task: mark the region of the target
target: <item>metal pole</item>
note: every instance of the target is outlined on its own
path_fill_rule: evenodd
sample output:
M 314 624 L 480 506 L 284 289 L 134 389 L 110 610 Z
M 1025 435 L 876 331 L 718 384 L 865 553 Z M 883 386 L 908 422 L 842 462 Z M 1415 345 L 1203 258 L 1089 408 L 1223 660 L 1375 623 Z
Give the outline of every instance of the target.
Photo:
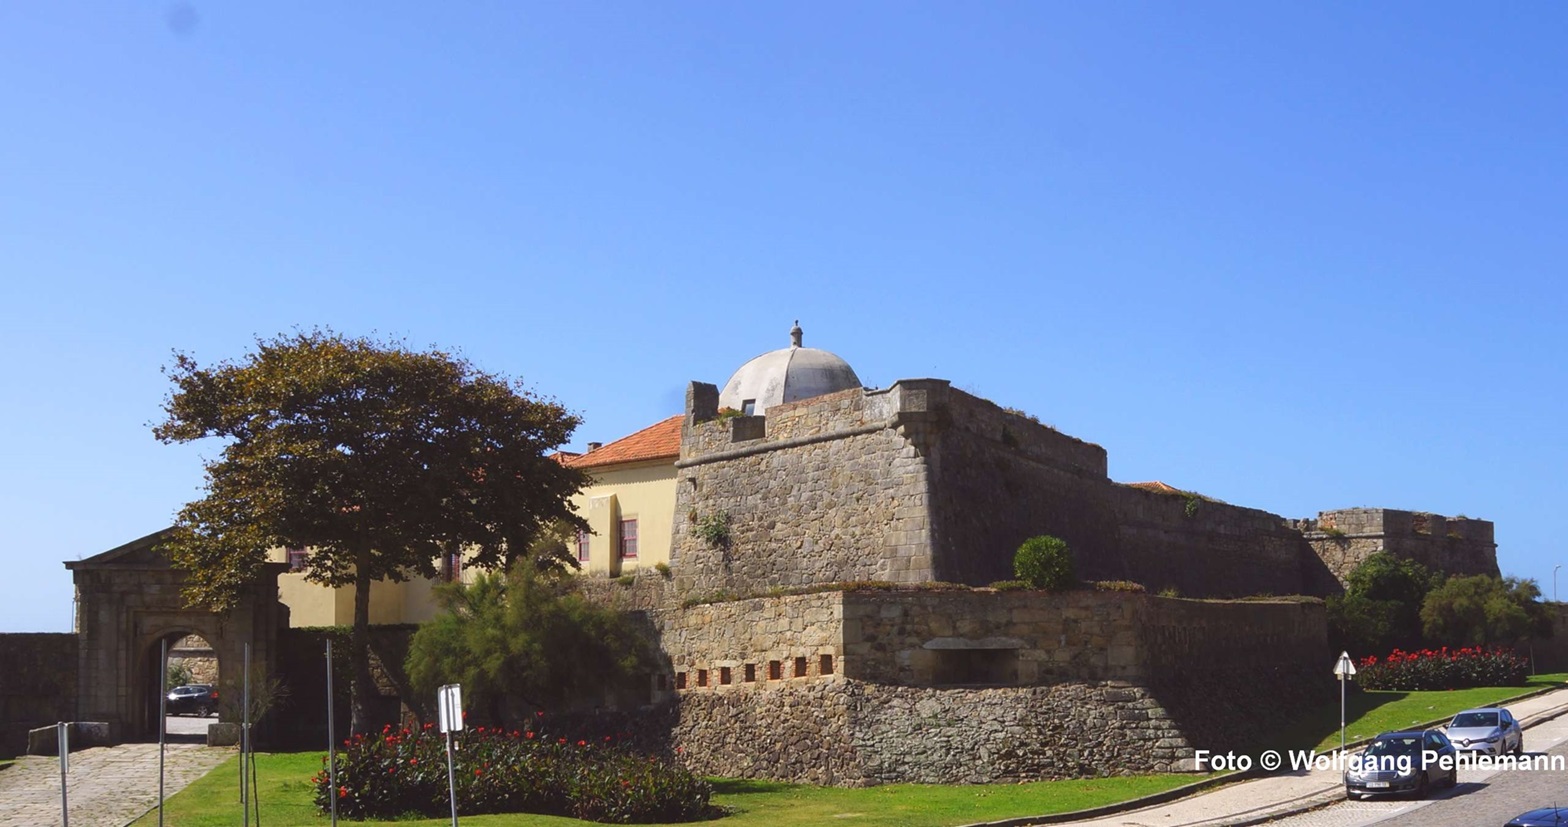
M 57 727 L 57 745 L 59 756 L 61 787 L 62 827 L 69 827 L 68 808 L 67 778 L 69 758 L 69 724 L 65 722 L 58 722 Z
M 337 827 L 338 820 L 337 801 L 336 749 L 334 705 L 332 643 L 330 636 L 326 641 L 326 653 L 327 723 L 329 743 L 329 794 L 331 821 L 332 827 Z
M 159 704 L 159 805 L 159 827 L 164 827 L 165 773 L 166 728 L 168 683 L 168 641 L 165 637 L 161 642 L 161 658 Z
M 241 769 L 241 802 L 244 815 L 241 823 L 247 827 L 250 821 L 249 816 L 248 773 L 250 725 L 249 715 L 250 707 L 250 644 L 246 643 L 243 650 L 242 701 L 242 720 L 240 761 Z
M 1339 677 L 1341 688 L 1341 753 L 1343 754 L 1346 749 L 1346 685 L 1348 677 L 1342 673 Z
M 1553 601 L 1554 603 L 1558 602 L 1557 583 L 1557 577 L 1558 571 L 1562 568 L 1561 564 L 1554 566 L 1553 575 Z
M 458 818 L 455 794 L 455 778 L 453 748 L 453 736 L 449 729 L 446 734 L 447 744 L 446 742 L 449 783 L 449 796 L 451 803 L 452 826 L 458 827 Z

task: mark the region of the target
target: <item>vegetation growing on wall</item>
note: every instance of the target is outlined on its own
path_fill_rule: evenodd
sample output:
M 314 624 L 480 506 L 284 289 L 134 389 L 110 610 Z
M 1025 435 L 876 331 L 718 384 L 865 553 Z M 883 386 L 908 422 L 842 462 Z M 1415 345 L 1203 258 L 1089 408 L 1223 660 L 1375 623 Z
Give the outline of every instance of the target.
M 710 548 L 728 548 L 731 542 L 731 521 L 727 512 L 715 512 L 698 518 L 692 531 L 694 535 L 705 542 Z

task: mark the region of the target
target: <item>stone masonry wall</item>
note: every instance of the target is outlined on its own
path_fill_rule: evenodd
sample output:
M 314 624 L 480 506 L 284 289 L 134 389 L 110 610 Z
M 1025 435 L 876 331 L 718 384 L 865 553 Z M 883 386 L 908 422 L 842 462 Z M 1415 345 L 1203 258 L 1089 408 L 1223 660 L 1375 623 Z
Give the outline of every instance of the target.
M 856 390 L 769 408 L 765 434 L 755 427 L 763 417 L 715 418 L 716 390 L 694 383 L 678 468 L 676 516 L 672 540 L 672 565 L 678 593 L 701 594 L 722 590 L 753 594 L 771 587 L 860 580 L 919 582 L 932 580 L 926 517 L 926 470 L 916 451 L 891 426 L 905 395 L 891 392 L 869 394 Z M 723 514 L 731 521 L 729 542 L 715 545 L 695 535 L 697 520 Z
M 1045 533 L 1063 538 L 1074 551 L 1080 577 L 1092 580 L 1132 580 L 1155 590 L 1174 586 L 1182 595 L 1209 597 L 1315 593 L 1332 582 L 1300 536 L 1278 515 L 1199 498 L 1191 509 L 1185 496 L 1156 493 L 1116 484 L 1105 477 L 1104 450 L 1066 436 L 969 394 L 947 388 L 938 398 L 939 424 L 928 433 L 937 579 L 978 585 L 1011 578 L 1013 552 L 1029 537 Z
M 1353 569 L 1373 553 L 1387 551 L 1401 558 L 1414 560 L 1430 568 L 1452 574 L 1469 575 L 1480 574 L 1499 575 L 1493 523 L 1483 520 L 1390 509 L 1359 508 L 1320 512 L 1316 519 L 1296 521 L 1295 527 L 1302 531 L 1311 549 L 1342 587 Z
M 641 724 L 666 728 L 661 737 L 699 772 L 845 785 L 893 782 L 986 782 L 1176 769 L 1196 745 L 1220 750 L 1256 744 L 1258 727 L 1289 719 L 1323 681 L 1303 681 L 1326 663 L 1326 627 L 1320 602 L 1194 602 L 1121 592 L 1038 593 L 967 591 L 855 591 L 744 600 L 649 613 L 660 646 L 669 656 L 661 710 Z M 997 655 L 1020 664 L 1001 685 L 941 685 L 930 655 Z
M 75 719 L 78 639 L 73 633 L 0 633 L 0 728 L 0 758 L 12 757 L 26 752 L 28 730 Z
M 1194 747 L 1219 751 L 1264 747 L 1273 727 L 1333 698 L 1336 685 L 1325 677 L 1331 672 L 1333 654 L 1328 647 L 1325 606 L 1318 600 L 1222 601 L 1146 598 L 1140 620 L 1140 662 L 1149 687 Z
M 1183 596 L 1229 598 L 1259 595 L 1331 594 L 1338 584 L 1298 531 L 1292 530 L 1280 516 L 1268 512 L 1195 497 L 1117 485 L 1110 489 L 1116 525 L 1116 566 L 1094 579 L 1125 579 L 1140 582 L 1154 592 L 1173 587 Z

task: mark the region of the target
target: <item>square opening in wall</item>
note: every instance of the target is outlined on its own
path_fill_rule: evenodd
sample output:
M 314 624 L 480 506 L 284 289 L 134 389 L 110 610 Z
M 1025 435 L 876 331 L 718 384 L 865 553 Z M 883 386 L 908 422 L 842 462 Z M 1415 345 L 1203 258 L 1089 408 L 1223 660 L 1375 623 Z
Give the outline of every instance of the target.
M 794 657 L 794 677 L 807 677 L 807 658 L 803 656 Z
M 782 662 L 777 660 L 771 660 L 768 665 L 768 676 L 769 680 L 778 680 L 782 679 Z
M 677 672 L 675 678 L 676 690 L 685 690 L 687 687 L 687 672 Z
M 975 649 L 934 649 L 933 684 L 940 686 L 972 685 L 977 686 L 1008 686 L 1018 684 L 1018 649 L 988 649 L 979 648 Z
M 756 679 L 756 669 L 755 664 L 744 664 L 743 673 L 743 678 L 744 682 L 754 682 Z
M 727 685 L 731 684 L 732 680 L 731 668 L 726 666 L 719 669 L 719 681 L 720 685 Z
M 833 655 L 829 654 L 822 654 L 819 659 L 819 674 L 824 675 L 831 675 L 834 671 L 834 662 Z
M 708 687 L 708 670 L 704 669 L 699 669 L 697 672 L 697 685 L 700 687 Z

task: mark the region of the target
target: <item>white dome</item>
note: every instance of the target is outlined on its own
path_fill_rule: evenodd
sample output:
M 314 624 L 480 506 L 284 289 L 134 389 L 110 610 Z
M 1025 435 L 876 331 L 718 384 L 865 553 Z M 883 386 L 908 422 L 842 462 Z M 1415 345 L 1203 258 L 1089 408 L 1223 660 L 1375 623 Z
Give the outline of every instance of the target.
M 862 383 L 847 362 L 831 352 L 801 346 L 802 332 L 797 322 L 791 333 L 792 346 L 760 355 L 741 366 L 723 387 L 719 399 L 720 408 L 731 408 L 749 414 L 761 414 L 772 405 L 806 399 L 852 388 L 862 388 Z

